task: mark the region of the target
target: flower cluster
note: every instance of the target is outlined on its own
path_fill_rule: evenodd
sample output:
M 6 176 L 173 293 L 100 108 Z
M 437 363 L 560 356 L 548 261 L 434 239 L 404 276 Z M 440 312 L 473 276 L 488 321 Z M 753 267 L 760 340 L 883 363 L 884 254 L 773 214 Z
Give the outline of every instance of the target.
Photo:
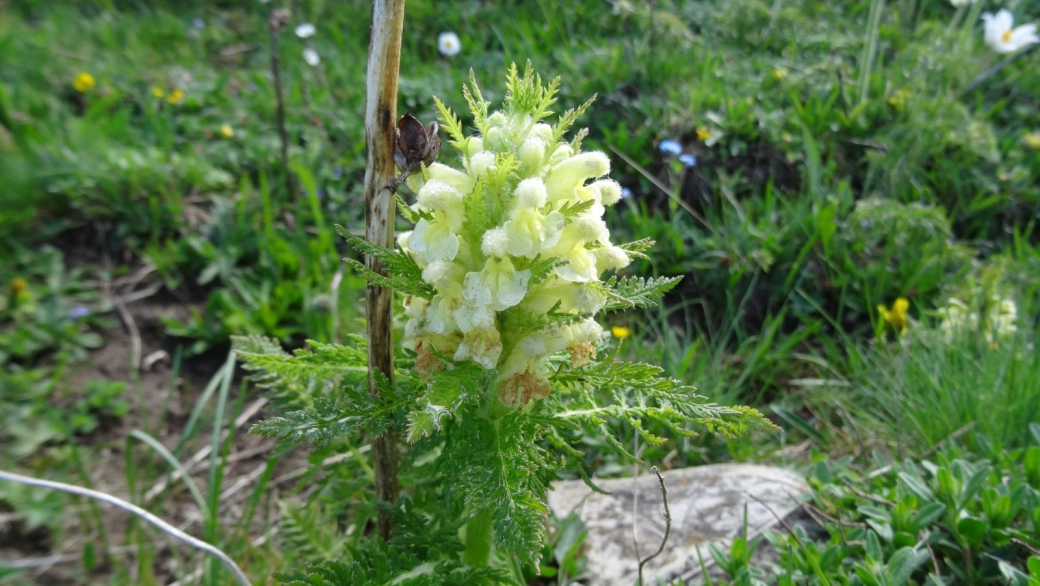
M 629 252 L 612 244 L 603 216 L 606 208 L 621 199 L 622 186 L 607 177 L 611 162 L 602 152 L 581 152 L 579 138 L 570 144 L 560 140 L 565 124 L 553 126 L 540 122 L 552 101 L 552 86 L 545 88 L 530 74 L 519 80 L 514 69 L 510 77 L 510 92 L 502 111 L 486 116 L 486 102 L 472 101 L 480 135 L 463 138 L 455 116 L 442 107 L 443 122 L 460 153 L 460 168 L 435 163 L 407 180 L 418 200 L 410 209 L 418 220 L 413 230 L 399 235 L 398 244 L 421 267 L 423 280 L 437 290 L 430 300 L 410 295 L 406 300 L 405 343 L 418 353 L 417 368 L 439 368 L 438 354 L 458 361 L 471 360 L 488 370 L 498 369 L 498 398 L 508 406 L 548 396 L 547 359 L 553 353 L 569 350 L 571 367 L 586 365 L 595 353 L 594 344 L 604 331 L 592 316 L 606 305 L 609 292 L 600 279 L 605 272 L 624 268 L 630 261 Z
M 942 311 L 943 319 L 939 327 L 945 341 L 949 343 L 962 336 L 978 331 L 981 326 L 984 340 L 994 347 L 1002 340 L 1010 338 L 1017 330 L 1017 306 L 1014 300 L 997 296 L 992 296 L 982 316 L 981 324 L 979 312 L 973 311 L 966 303 L 956 298 L 950 298 Z

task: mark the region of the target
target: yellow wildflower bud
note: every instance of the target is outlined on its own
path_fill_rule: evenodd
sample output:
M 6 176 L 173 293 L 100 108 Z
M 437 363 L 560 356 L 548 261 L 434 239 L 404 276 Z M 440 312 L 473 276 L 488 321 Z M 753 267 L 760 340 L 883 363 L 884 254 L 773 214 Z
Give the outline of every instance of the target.
M 712 137 L 712 133 L 711 129 L 706 126 L 700 125 L 696 131 L 697 139 L 702 142 L 706 142 Z
M 164 89 L 159 86 L 154 86 L 150 89 L 150 93 L 157 98 L 162 98 L 166 95 Z
M 85 72 L 81 72 L 77 74 L 72 83 L 73 88 L 80 93 L 85 93 L 94 88 L 96 84 L 96 79 L 89 73 Z
M 233 129 L 229 124 L 226 123 L 221 125 L 219 129 L 219 133 L 223 138 L 230 139 L 234 137 L 235 133 Z
M 624 339 L 632 335 L 632 333 L 630 328 L 623 326 L 615 325 L 611 327 L 611 332 L 614 337 L 620 339 Z
M 898 298 L 893 304 L 891 310 L 886 309 L 884 305 L 877 306 L 879 312 L 885 321 L 901 334 L 905 334 L 907 329 L 909 302 L 906 298 Z
M 19 277 L 15 277 L 17 278 L 12 279 L 9 285 L 9 289 L 11 296 L 17 296 L 28 290 L 29 285 L 26 279 Z

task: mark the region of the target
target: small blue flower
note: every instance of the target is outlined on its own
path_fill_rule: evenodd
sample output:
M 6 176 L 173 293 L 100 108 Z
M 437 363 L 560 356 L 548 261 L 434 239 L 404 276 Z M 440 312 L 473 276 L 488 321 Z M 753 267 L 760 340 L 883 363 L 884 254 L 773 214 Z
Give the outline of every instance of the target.
M 691 154 L 683 154 L 678 156 L 678 160 L 687 168 L 693 168 L 697 163 L 696 157 Z
M 676 141 L 671 139 L 664 139 L 659 144 L 659 149 L 663 154 L 677 155 L 681 154 L 683 150 L 682 145 Z
M 194 18 L 192 22 L 193 26 L 198 29 L 202 29 L 205 28 L 205 21 L 201 18 Z
M 332 177 L 334 180 L 338 180 L 342 177 L 343 171 L 342 166 L 335 166 L 332 171 Z
M 632 190 L 631 189 L 627 187 L 623 187 L 621 193 L 621 199 L 628 199 L 632 198 L 633 194 Z
M 78 306 L 73 308 L 68 312 L 67 316 L 73 320 L 85 317 L 91 313 L 88 308 L 84 306 Z

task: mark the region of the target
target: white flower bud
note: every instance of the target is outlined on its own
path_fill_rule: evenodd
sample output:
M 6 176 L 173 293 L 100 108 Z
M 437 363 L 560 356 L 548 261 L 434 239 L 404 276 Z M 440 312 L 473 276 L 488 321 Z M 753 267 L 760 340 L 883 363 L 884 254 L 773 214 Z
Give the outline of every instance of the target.
M 529 178 L 520 182 L 517 186 L 514 192 L 514 207 L 517 209 L 539 209 L 546 205 L 547 194 L 545 185 L 541 179 L 537 178 Z
M 496 170 L 495 161 L 495 153 L 485 150 L 477 153 L 472 156 L 469 161 L 469 169 L 471 176 L 475 178 L 480 177 L 485 177 Z
M 614 204 L 621 199 L 622 187 L 618 182 L 610 179 L 602 179 L 595 182 L 588 186 L 591 191 L 598 192 L 598 196 L 597 201 L 604 206 L 609 206 Z
M 524 170 L 530 173 L 535 172 L 542 164 L 545 153 L 545 144 L 539 137 L 529 136 L 520 148 L 518 152 L 518 157 L 523 166 Z
M 485 232 L 482 238 L 482 245 L 481 249 L 485 256 L 494 257 L 500 257 L 505 256 L 509 245 L 509 237 L 505 226 L 501 226 L 492 229 Z
M 508 123 L 508 119 L 501 111 L 495 112 L 488 117 L 488 122 L 494 127 L 500 127 L 504 126 Z
M 417 198 L 419 205 L 426 209 L 443 213 L 447 213 L 449 209 L 453 209 L 462 205 L 463 195 L 458 189 L 439 179 L 431 179 L 420 189 Z
M 552 128 L 549 124 L 543 123 L 537 123 L 532 128 L 529 134 L 529 136 L 535 137 L 541 139 L 543 143 L 547 145 L 552 139 Z
M 495 127 L 493 127 L 485 134 L 485 148 L 497 152 L 505 152 L 511 149 L 510 143 L 503 129 Z
M 593 250 L 593 254 L 597 257 L 597 266 L 600 271 L 611 270 L 619 270 L 627 266 L 631 261 L 627 253 L 622 249 L 616 246 L 608 245 Z
M 468 158 L 483 150 L 483 139 L 478 136 L 474 136 L 468 138 L 465 144 L 465 151 L 464 153 Z
M 550 166 L 555 165 L 573 156 L 574 154 L 573 149 L 568 144 L 562 143 L 564 144 L 559 144 L 550 157 L 548 163 Z

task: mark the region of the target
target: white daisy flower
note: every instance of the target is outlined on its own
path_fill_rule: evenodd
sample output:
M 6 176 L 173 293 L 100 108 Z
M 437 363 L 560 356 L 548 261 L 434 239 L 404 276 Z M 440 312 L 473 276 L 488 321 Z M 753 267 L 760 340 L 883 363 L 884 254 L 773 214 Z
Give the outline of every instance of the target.
M 999 53 L 1013 53 L 1029 45 L 1040 41 L 1040 37 L 1037 36 L 1037 28 L 1036 24 L 1030 24 L 1014 27 L 1014 18 L 1010 11 L 1002 8 L 995 16 L 987 12 L 981 16 L 985 23 L 984 36 L 986 44 Z
M 311 66 L 317 66 L 320 62 L 320 58 L 318 54 L 314 49 L 310 48 L 306 48 L 303 52 L 303 57 L 306 63 Z
M 299 25 L 295 29 L 295 34 L 300 38 L 304 39 L 308 38 L 312 36 L 316 33 L 316 29 L 314 25 L 310 23 L 304 23 Z
M 441 54 L 450 57 L 457 55 L 461 50 L 461 43 L 459 37 L 453 32 L 442 32 L 438 38 L 438 47 Z

